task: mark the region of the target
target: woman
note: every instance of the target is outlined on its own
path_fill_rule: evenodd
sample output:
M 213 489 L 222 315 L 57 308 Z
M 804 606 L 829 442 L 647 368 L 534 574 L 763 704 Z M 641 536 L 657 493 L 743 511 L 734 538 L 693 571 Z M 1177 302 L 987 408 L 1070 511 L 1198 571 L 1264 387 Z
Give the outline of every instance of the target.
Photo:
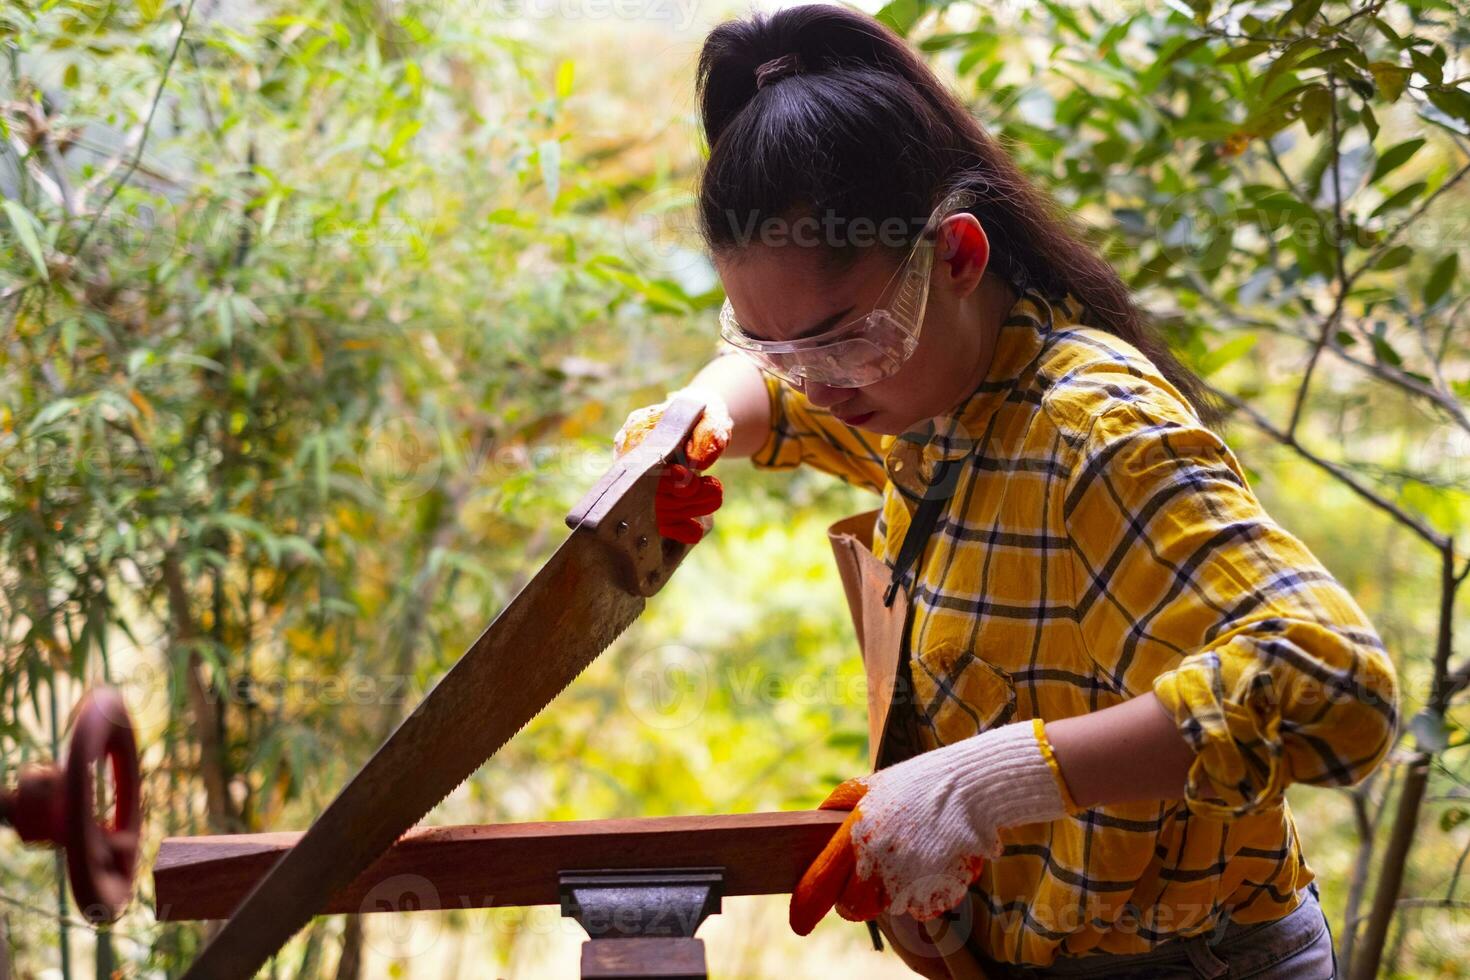
M 878 575 L 845 566 L 844 584 L 881 585 L 881 604 L 850 590 L 867 660 L 882 660 L 876 634 L 903 638 L 876 770 L 840 785 L 823 805 L 852 812 L 792 895 L 791 926 L 803 935 L 833 906 L 847 919 L 880 921 L 909 965 L 929 976 L 961 975 L 961 958 L 990 976 L 1334 977 L 1332 941 L 1283 791 L 1292 781 L 1338 787 L 1359 782 L 1386 756 L 1398 728 L 1395 668 L 1361 609 L 1305 547 L 1262 511 L 1230 449 L 1217 437 L 1203 387 L 1156 338 L 1116 273 L 1081 239 L 904 41 L 874 19 L 838 6 L 812 5 L 721 24 L 709 34 L 698 66 L 702 121 L 710 152 L 698 191 L 702 231 L 729 297 L 720 319 L 728 347 L 687 388 L 708 406 L 689 449 L 696 469 L 724 453 L 769 469 L 811 465 L 882 495 L 867 553 Z M 717 480 L 665 482 L 658 506 L 664 534 L 695 541 L 720 497 Z M 948 950 L 933 951 L 903 938 L 902 922 L 950 925 Z M 656 421 L 666 401 L 633 414 L 616 439 L 620 452 Z M 917 746 L 893 740 L 905 717 L 917 724 Z

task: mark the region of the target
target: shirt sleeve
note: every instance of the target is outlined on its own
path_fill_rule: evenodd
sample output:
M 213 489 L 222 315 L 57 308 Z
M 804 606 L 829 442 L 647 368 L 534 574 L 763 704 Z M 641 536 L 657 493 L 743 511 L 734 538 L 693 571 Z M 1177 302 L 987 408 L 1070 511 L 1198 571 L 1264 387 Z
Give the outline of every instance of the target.
M 803 393 L 792 388 L 764 370 L 762 374 L 770 400 L 771 428 L 766 440 L 752 455 L 751 461 L 759 469 L 788 469 L 807 464 L 858 486 L 881 492 L 888 478 L 884 464 L 885 453 L 877 436 L 842 423 L 829 412 L 812 405 Z
M 1340 787 L 1359 782 L 1388 754 L 1398 731 L 1396 670 L 1379 637 L 1356 602 L 1303 544 L 1273 521 L 1256 500 L 1232 451 L 1174 395 L 1138 379 L 1127 379 L 1100 401 L 1067 481 L 1062 511 L 1075 564 L 1076 611 L 1085 642 L 1106 679 L 1128 697 L 1154 691 L 1196 754 L 1187 778 L 1184 803 L 1194 812 L 1225 819 L 1279 806 L 1291 782 Z

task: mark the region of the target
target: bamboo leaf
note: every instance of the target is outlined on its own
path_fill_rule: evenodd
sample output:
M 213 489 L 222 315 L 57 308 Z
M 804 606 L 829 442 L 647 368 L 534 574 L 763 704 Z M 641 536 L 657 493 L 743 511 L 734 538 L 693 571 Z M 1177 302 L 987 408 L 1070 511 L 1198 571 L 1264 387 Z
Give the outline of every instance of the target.
M 39 224 L 29 210 L 13 199 L 6 199 L 1 204 L 22 246 L 28 254 L 42 280 L 49 281 L 49 274 L 38 234 Z

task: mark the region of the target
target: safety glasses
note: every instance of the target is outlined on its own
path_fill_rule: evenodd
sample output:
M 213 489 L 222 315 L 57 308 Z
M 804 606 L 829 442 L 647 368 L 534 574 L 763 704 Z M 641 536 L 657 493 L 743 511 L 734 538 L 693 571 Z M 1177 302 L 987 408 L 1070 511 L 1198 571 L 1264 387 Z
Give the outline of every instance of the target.
M 800 390 L 808 381 L 842 389 L 867 386 L 895 375 L 918 345 L 938 242 L 938 228 L 948 216 L 973 205 L 978 198 L 974 192 L 962 188 L 948 195 L 927 221 L 907 259 L 897 269 L 882 293 L 879 308 L 810 337 L 781 341 L 757 339 L 742 328 L 727 298 L 720 312 L 721 336 L 726 342 L 753 360 L 758 366 Z

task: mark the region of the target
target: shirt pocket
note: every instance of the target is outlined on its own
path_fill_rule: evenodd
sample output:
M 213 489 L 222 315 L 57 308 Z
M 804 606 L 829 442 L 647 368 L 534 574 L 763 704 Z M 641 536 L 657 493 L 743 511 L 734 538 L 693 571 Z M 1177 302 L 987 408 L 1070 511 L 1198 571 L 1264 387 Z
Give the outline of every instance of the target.
M 1016 687 L 1011 674 L 1002 668 L 975 655 L 974 650 L 946 641 L 941 641 L 915 654 L 911 666 L 914 690 L 924 735 L 931 748 L 952 743 L 1015 720 L 1017 706 Z

